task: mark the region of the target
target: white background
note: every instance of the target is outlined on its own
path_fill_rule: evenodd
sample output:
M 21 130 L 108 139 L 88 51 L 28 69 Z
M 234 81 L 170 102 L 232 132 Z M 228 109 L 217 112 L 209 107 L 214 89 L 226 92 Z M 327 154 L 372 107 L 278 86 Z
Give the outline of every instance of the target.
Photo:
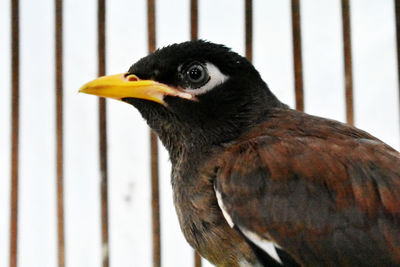
M 19 266 L 57 266 L 56 238 L 55 114 L 54 41 L 54 0 L 20 0 L 21 59 L 20 82 L 20 167 L 18 259 Z M 64 78 L 65 196 L 66 262 L 69 267 L 101 266 L 99 166 L 97 98 L 76 93 L 82 84 L 96 77 L 97 68 L 96 1 L 64 0 Z M 108 111 L 110 240 L 110 252 L 111 266 L 151 266 L 151 226 L 149 160 L 149 130 L 137 111 L 129 105 L 114 101 L 107 101 Z M 399 119 L 394 0 L 352 0 L 351 11 L 355 121 L 357 126 L 371 133 L 394 147 L 399 148 Z M 340 0 L 301 0 L 301 15 L 305 101 L 305 109 L 309 113 L 344 121 L 345 117 L 343 50 Z M 280 99 L 294 107 L 294 93 L 290 0 L 255 0 L 253 5 L 254 13 L 254 63 L 272 90 Z M 11 47 L 10 0 L 0 0 L 0 266 L 8 266 L 9 241 L 11 101 L 10 58 Z M 107 74 L 125 72 L 129 66 L 147 53 L 146 0 L 114 0 L 107 2 L 106 28 L 107 46 Z M 199 0 L 199 36 L 204 39 L 225 44 L 244 55 L 244 0 Z M 160 162 L 162 257 L 163 266 L 192 266 L 193 256 L 180 231 L 173 206 L 169 179 L 170 165 L 166 151 L 160 145 Z M 159 0 L 156 7 L 157 19 L 157 47 L 189 39 L 189 0 Z

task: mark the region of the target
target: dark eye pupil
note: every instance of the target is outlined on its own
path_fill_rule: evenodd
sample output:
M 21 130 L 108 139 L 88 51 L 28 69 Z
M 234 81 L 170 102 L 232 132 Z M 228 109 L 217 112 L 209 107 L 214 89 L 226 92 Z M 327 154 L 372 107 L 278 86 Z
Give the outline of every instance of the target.
M 186 89 L 187 88 L 195 89 L 199 88 L 209 81 L 209 77 L 206 66 L 199 62 L 194 62 L 186 69 L 183 77 Z
M 202 70 L 198 67 L 196 67 L 198 66 L 194 67 L 189 70 L 189 74 L 190 78 L 194 81 L 197 81 L 201 79 L 203 75 L 203 74 Z

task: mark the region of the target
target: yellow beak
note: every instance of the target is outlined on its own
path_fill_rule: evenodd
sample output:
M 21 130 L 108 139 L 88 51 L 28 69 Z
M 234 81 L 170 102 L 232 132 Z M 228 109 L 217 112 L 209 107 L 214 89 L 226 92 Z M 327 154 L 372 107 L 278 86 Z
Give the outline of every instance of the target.
M 112 75 L 100 77 L 86 84 L 80 88 L 79 92 L 120 100 L 124 98 L 138 98 L 153 101 L 165 105 L 164 98 L 167 95 L 180 97 L 186 99 L 192 99 L 195 97 L 188 93 L 183 92 L 161 83 L 151 80 L 140 80 L 136 75 L 124 73 L 122 74 Z

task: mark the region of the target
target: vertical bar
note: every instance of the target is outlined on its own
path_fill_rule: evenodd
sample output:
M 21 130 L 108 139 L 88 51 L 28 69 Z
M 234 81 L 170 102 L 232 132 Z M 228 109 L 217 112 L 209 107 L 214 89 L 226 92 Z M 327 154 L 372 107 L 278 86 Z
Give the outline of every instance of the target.
M 191 40 L 197 40 L 198 38 L 198 0 L 190 0 L 190 32 Z M 201 267 L 202 265 L 201 261 L 201 257 L 195 250 L 194 252 L 194 266 L 197 267 Z
M 195 267 L 200 267 L 202 266 L 201 257 L 195 250 L 194 255 L 194 263 Z
M 102 267 L 109 267 L 109 244 L 108 221 L 108 173 L 107 150 L 106 114 L 106 100 L 103 98 L 99 98 L 99 116 L 100 148 L 100 159 L 101 181 L 101 210 L 102 248 Z M 105 0 L 98 0 L 98 76 L 105 76 L 105 18 L 106 6 Z
M 58 267 L 65 267 L 65 260 L 64 253 L 65 249 L 64 242 L 64 208 L 63 185 L 63 55 L 62 57 L 63 50 L 62 39 L 63 27 L 62 21 L 63 19 L 63 0 L 55 0 L 55 11 L 56 27 L 55 31 L 56 69 L 56 162 L 57 184 L 57 219 L 58 241 Z
M 160 219 L 159 196 L 159 181 L 158 150 L 158 146 L 157 137 L 152 130 L 150 134 L 151 158 L 151 170 L 152 200 L 152 220 L 153 242 L 153 267 L 161 267 L 161 252 L 160 229 Z M 148 0 L 147 4 L 148 34 L 148 49 L 149 53 L 154 52 L 156 45 L 155 20 L 155 0 Z
M 18 171 L 19 165 L 19 95 L 19 0 L 11 0 L 11 20 L 12 34 L 11 38 L 12 42 L 11 46 L 12 48 L 12 60 L 11 64 L 12 76 L 12 96 L 11 103 L 12 107 L 11 116 L 12 123 L 11 128 L 11 199 L 10 224 L 10 267 L 17 267 L 17 247 L 18 227 L 17 229 L 18 221 L 18 179 L 19 175 Z
M 191 35 L 191 40 L 195 40 L 198 39 L 198 0 L 191 0 L 190 3 L 190 17 Z
M 158 163 L 158 149 L 157 136 L 152 130 L 150 134 L 151 148 L 151 173 L 152 195 L 151 193 L 152 199 L 152 220 L 153 242 L 153 267 L 161 267 L 161 252 L 160 229 L 160 219 L 159 196 Z
M 249 61 L 252 61 L 252 56 L 253 52 L 252 45 L 253 40 L 252 27 L 252 0 L 245 0 L 245 40 L 246 52 L 246 56 Z
M 294 64 L 295 84 L 296 108 L 297 110 L 304 111 L 303 83 L 302 70 L 302 60 L 301 37 L 300 13 L 300 0 L 292 0 L 291 4 L 292 14 L 292 25 L 293 47 Z
M 346 119 L 347 123 L 353 125 L 354 123 L 353 96 L 353 92 L 352 71 L 352 65 L 351 42 L 351 38 L 350 15 L 350 11 L 349 0 L 342 0 L 342 22 L 343 26 L 344 58 L 345 80 L 346 112 Z
M 399 107 L 400 105 L 400 0 L 395 0 L 395 7 L 396 25 L 397 43 L 397 58 L 398 70 L 398 74 L 399 84 L 398 82 L 399 90 Z M 400 119 L 400 116 L 399 117 Z

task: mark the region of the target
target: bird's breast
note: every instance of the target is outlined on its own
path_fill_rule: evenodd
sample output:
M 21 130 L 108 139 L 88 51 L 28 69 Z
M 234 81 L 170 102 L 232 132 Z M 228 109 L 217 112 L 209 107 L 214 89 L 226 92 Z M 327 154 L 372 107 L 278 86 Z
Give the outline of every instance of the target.
M 218 204 L 213 184 L 215 175 L 214 171 L 215 167 L 210 164 L 203 166 L 195 166 L 182 161 L 173 166 L 172 179 L 174 202 L 181 228 L 188 243 L 204 257 L 217 266 L 243 266 L 244 261 L 253 265 L 256 263 L 256 259 L 251 249 L 238 233 L 230 227 L 224 218 Z

